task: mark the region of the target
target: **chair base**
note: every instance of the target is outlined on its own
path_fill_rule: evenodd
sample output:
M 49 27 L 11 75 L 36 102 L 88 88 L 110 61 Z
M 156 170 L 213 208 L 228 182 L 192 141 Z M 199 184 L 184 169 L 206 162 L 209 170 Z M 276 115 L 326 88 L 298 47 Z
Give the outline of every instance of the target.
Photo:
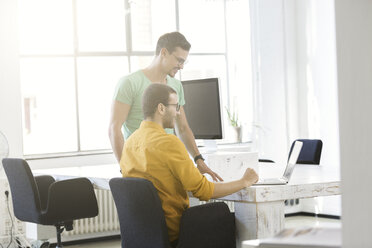
M 46 240 L 36 240 L 31 243 L 31 248 L 48 248 L 50 247 L 50 243 Z
M 59 225 L 55 225 L 57 234 L 57 243 L 56 248 L 61 248 L 63 247 L 61 239 L 61 234 L 64 230 L 69 231 L 73 230 L 73 222 L 64 222 L 66 223 L 62 223 Z
M 61 234 L 64 230 L 61 225 L 56 225 L 55 228 L 56 226 L 57 238 L 57 243 L 56 248 L 62 248 L 63 246 L 61 240 Z

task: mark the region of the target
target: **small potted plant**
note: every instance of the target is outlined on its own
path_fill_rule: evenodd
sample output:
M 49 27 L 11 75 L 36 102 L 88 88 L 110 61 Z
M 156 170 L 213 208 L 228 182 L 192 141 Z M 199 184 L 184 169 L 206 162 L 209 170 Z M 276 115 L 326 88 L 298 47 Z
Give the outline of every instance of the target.
M 235 141 L 239 143 L 243 142 L 242 141 L 242 128 L 239 123 L 238 114 L 234 111 L 235 112 L 231 112 L 226 106 L 225 108 L 227 112 L 230 123 L 231 127 L 232 126 L 235 131 Z

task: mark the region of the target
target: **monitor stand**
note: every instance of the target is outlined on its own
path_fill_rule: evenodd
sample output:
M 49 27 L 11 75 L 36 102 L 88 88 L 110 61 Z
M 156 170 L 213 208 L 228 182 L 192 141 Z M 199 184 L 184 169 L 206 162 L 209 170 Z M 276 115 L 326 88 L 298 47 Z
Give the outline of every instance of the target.
M 217 151 L 217 145 L 216 140 L 212 139 L 204 139 L 203 142 L 204 147 L 206 152 L 209 153 L 213 153 Z

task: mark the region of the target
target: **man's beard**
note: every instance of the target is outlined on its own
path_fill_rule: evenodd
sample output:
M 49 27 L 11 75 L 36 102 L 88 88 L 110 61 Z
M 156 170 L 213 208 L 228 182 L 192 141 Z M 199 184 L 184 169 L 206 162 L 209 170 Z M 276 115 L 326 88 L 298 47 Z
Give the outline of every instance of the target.
M 169 115 L 171 114 L 167 114 L 163 120 L 162 123 L 164 128 L 174 128 L 174 119 Z

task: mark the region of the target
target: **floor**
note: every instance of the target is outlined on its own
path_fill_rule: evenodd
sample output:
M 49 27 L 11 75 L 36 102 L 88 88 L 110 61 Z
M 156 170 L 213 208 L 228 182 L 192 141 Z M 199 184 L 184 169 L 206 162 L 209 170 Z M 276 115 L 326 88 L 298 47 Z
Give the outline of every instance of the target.
M 291 228 L 301 226 L 308 226 L 315 227 L 313 226 L 322 227 L 341 227 L 341 222 L 340 220 L 324 218 L 309 217 L 303 216 L 296 216 L 294 217 L 290 217 L 286 218 L 285 227 L 287 228 Z M 110 248 L 121 248 L 120 244 L 120 240 L 108 240 L 110 241 L 92 242 L 83 244 L 73 245 L 66 245 L 63 247 L 74 248 L 103 248 L 101 247 Z

